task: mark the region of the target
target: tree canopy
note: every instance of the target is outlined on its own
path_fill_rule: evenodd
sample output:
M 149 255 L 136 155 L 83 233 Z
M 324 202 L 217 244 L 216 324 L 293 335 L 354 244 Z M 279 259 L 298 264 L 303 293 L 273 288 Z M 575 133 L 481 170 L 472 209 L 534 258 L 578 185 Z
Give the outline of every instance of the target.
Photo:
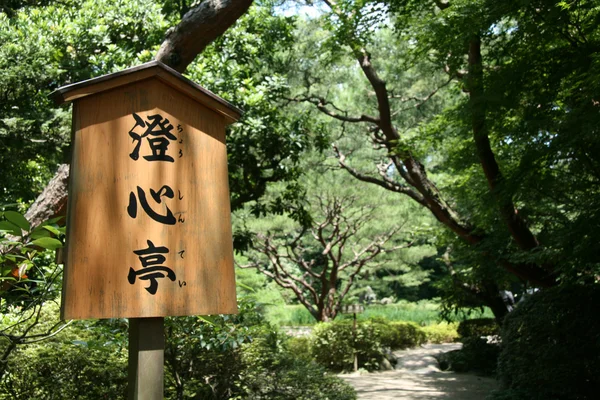
M 254 214 L 287 213 L 305 227 L 313 221 L 301 177 L 318 173 L 302 160 L 317 154 L 328 168 L 339 168 L 350 177 L 384 189 L 415 204 L 439 222 L 438 228 L 426 230 L 427 241 L 438 248 L 436 264 L 446 269 L 446 297 L 455 303 L 485 303 L 503 315 L 500 290 L 521 286 L 550 287 L 565 281 L 595 283 L 600 261 L 595 246 L 600 218 L 597 192 L 600 167 L 598 157 L 600 12 L 594 1 L 529 0 L 496 2 L 491 0 L 421 1 L 406 0 L 306 2 L 301 8 L 315 10 L 304 15 L 286 16 L 286 3 L 230 1 L 218 3 L 181 1 L 107 2 L 72 0 L 3 2 L 0 24 L 0 144 L 4 147 L 0 159 L 5 179 L 0 195 L 4 204 L 20 204 L 23 209 L 34 200 L 57 168 L 69 159 L 69 108 L 53 108 L 46 95 L 59 86 L 111 72 L 157 57 L 246 111 L 244 118 L 228 132 L 228 146 L 233 209 L 249 206 Z M 249 236 L 241 233 L 235 237 L 238 248 L 248 245 Z M 274 195 L 265 195 L 271 185 L 281 185 Z

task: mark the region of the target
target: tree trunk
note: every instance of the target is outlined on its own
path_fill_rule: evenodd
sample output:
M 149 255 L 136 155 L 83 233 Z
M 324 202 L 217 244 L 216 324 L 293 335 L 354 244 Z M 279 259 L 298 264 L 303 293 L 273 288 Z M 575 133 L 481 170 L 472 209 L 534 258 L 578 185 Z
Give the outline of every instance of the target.
M 51 218 L 66 215 L 67 201 L 67 190 L 69 174 L 69 164 L 61 164 L 58 169 L 55 175 L 25 214 L 26 219 L 30 222 L 32 228 Z
M 484 282 L 482 290 L 482 297 L 485 303 L 491 310 L 499 324 L 501 324 L 504 318 L 509 312 L 507 305 L 501 295 L 500 289 L 495 282 Z

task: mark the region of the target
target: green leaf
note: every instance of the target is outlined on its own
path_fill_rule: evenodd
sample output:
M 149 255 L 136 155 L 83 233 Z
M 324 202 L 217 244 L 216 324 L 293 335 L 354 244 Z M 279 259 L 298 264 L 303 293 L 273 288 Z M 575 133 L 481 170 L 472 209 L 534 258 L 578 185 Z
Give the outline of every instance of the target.
M 51 237 L 51 235 L 49 231 L 40 229 L 39 230 L 35 230 L 28 236 L 33 239 L 37 239 L 45 237 Z
M 64 219 L 65 218 L 64 216 L 60 216 L 60 217 L 53 218 L 46 221 L 41 224 L 41 226 L 43 226 L 55 224 L 60 221 Z
M 50 225 L 45 225 L 40 228 L 42 228 L 52 233 L 57 236 L 61 233 L 58 228 L 55 227 Z
M 254 293 L 256 291 L 253 288 L 238 281 L 237 280 L 236 285 L 241 287 L 249 291 Z
M 17 212 L 13 211 L 6 211 L 5 210 L 4 215 L 6 219 L 20 228 L 26 231 L 30 230 L 30 225 L 26 218 L 21 214 Z
M 62 243 L 58 240 L 54 238 L 47 237 L 43 237 L 32 241 L 31 244 L 37 246 L 47 249 L 51 250 L 55 250 L 61 247 L 62 247 Z
M 22 234 L 21 229 L 16 225 L 8 221 L 0 221 L 0 231 L 8 232 L 9 233 L 15 236 L 21 236 Z
M 208 316 L 197 316 L 197 318 L 209 324 L 214 326 L 215 324 L 214 319 L 212 317 Z

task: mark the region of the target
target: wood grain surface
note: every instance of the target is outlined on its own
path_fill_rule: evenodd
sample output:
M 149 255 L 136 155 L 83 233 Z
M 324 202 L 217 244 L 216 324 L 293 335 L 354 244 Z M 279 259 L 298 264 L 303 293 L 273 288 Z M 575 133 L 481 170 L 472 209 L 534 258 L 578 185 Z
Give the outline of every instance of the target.
M 130 318 L 237 313 L 236 301 L 225 136 L 226 119 L 223 115 L 215 112 L 154 77 L 74 100 L 73 154 L 69 192 L 66 261 L 63 289 L 62 314 L 67 319 L 106 318 L 125 317 Z M 163 154 L 172 158 L 173 162 L 146 159 L 161 152 L 151 150 L 149 138 L 163 138 L 168 144 Z M 160 134 L 146 136 L 136 141 L 130 134 L 142 136 L 154 120 L 160 122 L 176 140 Z M 148 290 L 153 280 L 157 282 L 154 295 Z M 139 143 L 138 158 L 134 160 L 132 154 Z M 136 114 L 145 126 L 137 125 Z M 151 132 L 159 131 L 160 125 L 155 125 Z M 143 252 L 152 247 L 149 242 L 156 248 L 152 251 Z M 153 274 L 161 277 L 148 279 Z

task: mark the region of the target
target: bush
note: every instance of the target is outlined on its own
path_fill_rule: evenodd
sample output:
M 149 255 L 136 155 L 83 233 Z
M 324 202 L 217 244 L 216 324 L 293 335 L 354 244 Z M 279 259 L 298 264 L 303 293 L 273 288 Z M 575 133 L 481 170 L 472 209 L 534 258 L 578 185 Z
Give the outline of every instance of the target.
M 381 349 L 380 333 L 375 324 L 358 324 L 356 332 L 356 340 L 354 337 L 352 323 L 348 321 L 340 321 L 338 322 L 322 323 L 315 326 L 313 333 L 314 337 L 313 348 L 313 356 L 318 363 L 333 371 L 349 371 L 353 369 L 354 351 L 356 351 L 358 358 L 358 364 L 360 368 L 364 368 L 370 371 L 378 369 L 383 356 Z
M 125 326 L 122 320 L 108 320 L 106 321 L 76 321 L 56 335 L 45 340 L 27 345 L 21 344 L 11 354 L 7 361 L 5 374 L 0 382 L 0 399 L 12 400 L 45 399 L 69 399 L 88 400 L 122 398 L 126 396 L 127 374 L 127 360 L 126 335 L 119 332 Z M 34 332 L 42 333 L 59 321 L 59 309 L 57 303 L 49 302 L 43 305 L 39 325 L 34 328 Z M 19 314 L 18 310 L 3 315 L 0 329 L 6 329 Z M 3 352 L 7 343 L 0 341 Z
M 167 318 L 165 322 L 166 337 L 165 358 L 165 399 L 196 398 L 217 400 L 234 399 L 300 399 L 327 398 L 333 400 L 353 400 L 355 396 L 353 389 L 338 378 L 326 375 L 324 369 L 303 355 L 299 357 L 287 347 L 286 337 L 264 322 L 252 303 L 241 302 L 239 306 L 240 314 L 233 316 L 225 315 L 202 318 L 194 317 Z M 69 399 L 88 400 L 125 398 L 127 381 L 127 325 L 125 320 L 107 320 L 98 322 L 78 321 L 48 340 L 34 344 L 19 346 L 8 360 L 7 370 L 0 383 L 0 400 L 54 400 Z M 52 306 L 42 313 L 50 325 L 58 318 L 58 307 Z M 0 323 L 2 327 L 10 323 L 10 315 L 4 315 Z M 0 345 L 7 341 L 0 339 Z
M 546 289 L 533 295 L 522 303 L 506 317 L 501 332 L 502 342 L 498 368 L 498 376 L 504 388 L 509 391 L 497 395 L 497 399 L 506 398 L 511 393 L 523 394 L 521 398 L 533 399 L 584 400 L 597 398 L 600 385 L 600 321 L 597 314 L 600 309 L 600 287 L 596 285 L 585 286 L 573 285 Z
M 127 350 L 112 347 L 102 348 L 95 348 L 82 344 L 54 342 L 45 343 L 37 345 L 31 345 L 16 352 L 2 381 L 0 399 L 22 400 L 37 399 L 77 399 L 81 400 L 114 399 L 126 397 L 127 374 Z
M 461 338 L 492 336 L 498 335 L 500 327 L 495 319 L 491 318 L 478 318 L 476 319 L 472 319 L 461 321 L 458 326 L 457 332 Z
M 465 338 L 462 349 L 445 353 L 438 358 L 440 365 L 440 369 L 445 370 L 452 370 L 456 372 L 476 372 L 485 375 L 493 375 L 496 370 L 500 349 L 498 344 L 493 343 L 489 343 L 484 339 L 477 337 Z
M 458 338 L 457 327 L 457 323 L 450 323 L 442 322 L 437 324 L 425 326 L 421 328 L 425 334 L 427 342 L 436 344 L 445 343 L 452 343 Z
M 364 323 L 372 326 L 378 332 L 380 342 L 382 346 L 392 350 L 411 348 L 419 345 L 425 342 L 426 338 L 425 334 L 417 324 L 412 322 L 390 322 L 382 318 L 372 318 L 372 319 Z
M 416 323 L 410 322 L 393 322 L 391 324 L 394 329 L 397 333 L 395 339 L 394 346 L 390 347 L 393 349 L 402 349 L 415 347 L 420 345 L 426 342 L 426 335 L 424 331 Z
M 410 348 L 418 346 L 426 341 L 426 334 L 418 325 L 412 322 L 393 322 L 389 324 L 388 334 L 382 336 L 382 344 L 387 347 L 393 350 Z
M 318 399 L 339 400 L 355 400 L 356 396 L 354 389 L 340 378 L 326 373 L 323 367 L 313 362 L 297 357 L 292 348 L 286 346 L 285 344 L 306 342 L 297 340 L 286 342 L 281 334 L 273 334 L 259 338 L 243 346 L 242 355 L 242 372 L 240 378 L 240 386 L 243 392 L 235 399 L 308 400 Z
M 299 358 L 309 361 L 313 359 L 312 356 L 312 341 L 310 337 L 306 336 L 302 336 L 300 337 L 290 337 L 287 342 L 287 346 L 290 353 L 295 355 Z

